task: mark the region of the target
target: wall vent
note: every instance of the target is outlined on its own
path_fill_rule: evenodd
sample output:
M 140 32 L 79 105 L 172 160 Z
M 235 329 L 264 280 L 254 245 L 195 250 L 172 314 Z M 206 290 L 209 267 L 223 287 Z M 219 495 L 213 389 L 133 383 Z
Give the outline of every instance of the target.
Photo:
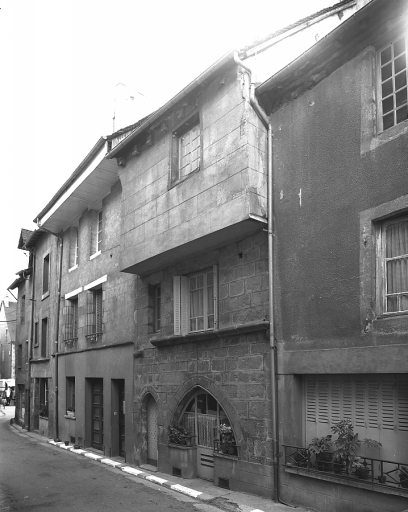
M 229 490 L 230 488 L 230 486 L 229 479 L 219 477 L 218 480 L 218 487 Z
M 181 477 L 181 469 L 176 467 L 172 467 L 172 475 L 174 476 Z

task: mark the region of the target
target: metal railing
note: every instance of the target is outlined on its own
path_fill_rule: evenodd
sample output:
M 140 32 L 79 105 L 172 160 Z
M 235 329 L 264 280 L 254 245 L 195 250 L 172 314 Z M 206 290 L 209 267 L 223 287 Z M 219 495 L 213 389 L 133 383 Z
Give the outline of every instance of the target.
M 347 480 L 351 480 L 363 482 L 382 487 L 403 491 L 408 493 L 408 463 L 398 462 L 359 456 L 360 467 L 356 467 L 348 468 L 344 462 L 338 462 L 333 459 L 333 453 L 329 452 L 324 452 L 320 454 L 312 454 L 307 448 L 288 445 L 283 445 L 284 449 L 284 466 L 288 468 L 298 468 L 311 473 L 326 474 Z

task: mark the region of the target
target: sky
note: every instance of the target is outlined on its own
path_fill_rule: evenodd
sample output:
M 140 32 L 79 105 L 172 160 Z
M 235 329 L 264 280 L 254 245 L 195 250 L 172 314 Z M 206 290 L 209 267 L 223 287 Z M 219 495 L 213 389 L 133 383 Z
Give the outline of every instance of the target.
M 89 152 L 100 136 L 111 133 L 115 93 L 118 82 L 136 90 L 146 97 L 152 109 L 157 108 L 175 95 L 231 48 L 238 48 L 325 7 L 335 4 L 339 0 L 254 0 L 250 2 L 235 0 L 207 0 L 202 4 L 188 0 L 157 0 L 153 2 L 138 0 L 0 0 L 0 147 L 2 151 L 0 162 L 0 211 L 2 222 L 0 261 L 0 300 L 8 294 L 7 287 L 14 281 L 16 272 L 27 267 L 29 258 L 17 248 L 21 228 L 36 229 L 33 220 Z

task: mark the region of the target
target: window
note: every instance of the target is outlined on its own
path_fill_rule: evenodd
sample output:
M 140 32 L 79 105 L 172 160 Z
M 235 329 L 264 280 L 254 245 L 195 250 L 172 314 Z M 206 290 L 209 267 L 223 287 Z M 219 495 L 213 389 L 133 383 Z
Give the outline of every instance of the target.
M 34 346 L 36 346 L 37 347 L 39 342 L 38 335 L 38 322 L 35 322 L 34 327 Z
M 47 294 L 47 292 L 49 292 L 50 269 L 50 254 L 48 254 L 44 257 L 43 262 L 43 295 Z
M 408 216 L 403 217 L 393 218 L 382 222 L 379 228 L 378 246 L 377 251 L 378 255 L 377 262 L 377 282 L 379 307 L 379 312 L 385 314 L 394 313 L 408 312 Z
M 103 317 L 102 304 L 103 293 L 101 288 L 99 289 L 89 290 L 87 293 L 87 338 L 92 341 L 96 341 L 102 334 L 103 326 L 102 321 Z
M 159 285 L 155 287 L 154 292 L 154 330 L 157 332 L 161 330 L 161 286 Z
M 213 268 L 190 276 L 174 276 L 173 281 L 174 307 L 174 334 L 186 334 L 189 332 L 198 332 L 216 329 L 218 325 L 217 319 L 218 311 L 217 285 L 218 278 L 217 267 L 216 264 Z
M 181 180 L 190 174 L 200 169 L 201 157 L 201 131 L 198 113 L 180 127 L 173 133 L 172 156 L 172 183 Z
M 67 413 L 70 412 L 74 413 L 75 411 L 75 377 L 67 377 L 66 380 L 66 409 Z
M 21 299 L 21 303 L 20 318 L 21 323 L 24 323 L 25 321 L 25 295 L 22 295 Z
M 379 81 L 380 87 L 379 96 L 381 100 L 379 107 L 380 113 L 380 130 L 384 131 L 404 121 L 408 118 L 407 102 L 407 74 L 406 51 L 406 44 L 405 37 L 402 37 L 387 46 L 379 52 Z
M 405 462 L 408 458 L 408 380 L 406 375 L 377 374 L 369 375 L 306 376 L 304 383 L 305 401 L 306 447 L 314 437 L 324 436 L 331 433 L 330 426 L 340 420 L 350 418 L 355 428 L 355 432 L 359 434 L 359 439 L 367 438 L 376 440 L 382 443 L 381 453 L 375 452 L 371 456 L 385 460 Z
M 17 345 L 17 366 L 20 370 L 22 366 L 23 356 L 23 351 L 22 344 L 18 344 L 20 345 Z
M 77 228 L 71 228 L 70 231 L 70 240 L 69 263 L 69 270 L 73 270 L 78 267 L 79 249 L 79 232 Z
M 101 251 L 102 235 L 102 211 L 101 209 L 98 213 L 97 220 L 97 236 L 96 247 L 96 251 L 99 252 Z
M 71 343 L 78 339 L 78 298 L 76 297 L 66 300 L 66 305 L 63 312 L 64 318 L 64 341 L 67 343 Z
M 47 357 L 48 347 L 48 320 L 49 319 L 46 318 L 42 319 L 41 342 L 41 357 Z

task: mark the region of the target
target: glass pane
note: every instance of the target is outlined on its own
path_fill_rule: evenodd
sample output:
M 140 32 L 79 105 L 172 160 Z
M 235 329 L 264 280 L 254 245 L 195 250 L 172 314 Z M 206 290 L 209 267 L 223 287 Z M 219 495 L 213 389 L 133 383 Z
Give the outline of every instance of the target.
M 392 56 L 391 46 L 389 46 L 381 52 L 381 65 L 382 65 L 390 61 Z
M 197 320 L 197 329 L 195 330 L 204 330 L 204 318 L 202 317 L 198 317 Z
M 387 263 L 387 293 L 390 294 L 408 291 L 408 277 L 407 266 L 408 262 L 406 258 L 389 261 Z
M 393 96 L 391 96 L 382 101 L 383 110 L 383 114 L 387 114 L 389 112 L 393 110 L 394 106 L 394 100 Z
M 395 76 L 395 89 L 397 90 L 407 85 L 406 71 L 403 72 Z
M 209 315 L 207 318 L 208 325 L 208 329 L 213 329 L 214 327 L 214 315 Z
M 405 54 L 404 54 L 399 57 L 395 59 L 394 63 L 395 69 L 395 75 L 406 68 L 406 59 Z
M 400 298 L 400 310 L 403 311 L 407 311 L 408 309 L 408 295 L 401 295 Z
M 396 106 L 397 108 L 407 103 L 407 89 L 405 88 L 396 93 Z
M 186 412 L 190 412 L 195 411 L 195 398 L 193 398 L 188 405 L 186 409 Z
M 405 51 L 405 38 L 403 37 L 394 43 L 394 57 L 398 56 L 400 54 Z
M 391 63 L 381 68 L 381 80 L 384 81 L 391 77 L 392 75 L 392 65 Z
M 397 111 L 397 124 L 402 122 L 406 120 L 408 118 L 407 107 L 406 105 L 398 110 Z
M 387 300 L 387 312 L 395 312 L 398 310 L 397 307 L 397 297 L 395 296 L 391 297 L 388 297 Z
M 393 88 L 393 81 L 394 80 L 390 79 L 388 80 L 382 84 L 382 98 L 384 98 L 392 93 L 394 89 Z
M 393 125 L 394 127 L 394 114 L 392 111 L 391 113 L 384 116 L 383 117 L 383 130 L 385 130 L 391 128 Z
M 207 413 L 207 409 L 206 394 L 199 394 L 197 397 L 197 411 L 202 414 L 206 414 Z
M 208 414 L 216 414 L 217 410 L 217 402 L 215 398 L 211 395 L 210 396 L 208 393 L 207 398 Z

